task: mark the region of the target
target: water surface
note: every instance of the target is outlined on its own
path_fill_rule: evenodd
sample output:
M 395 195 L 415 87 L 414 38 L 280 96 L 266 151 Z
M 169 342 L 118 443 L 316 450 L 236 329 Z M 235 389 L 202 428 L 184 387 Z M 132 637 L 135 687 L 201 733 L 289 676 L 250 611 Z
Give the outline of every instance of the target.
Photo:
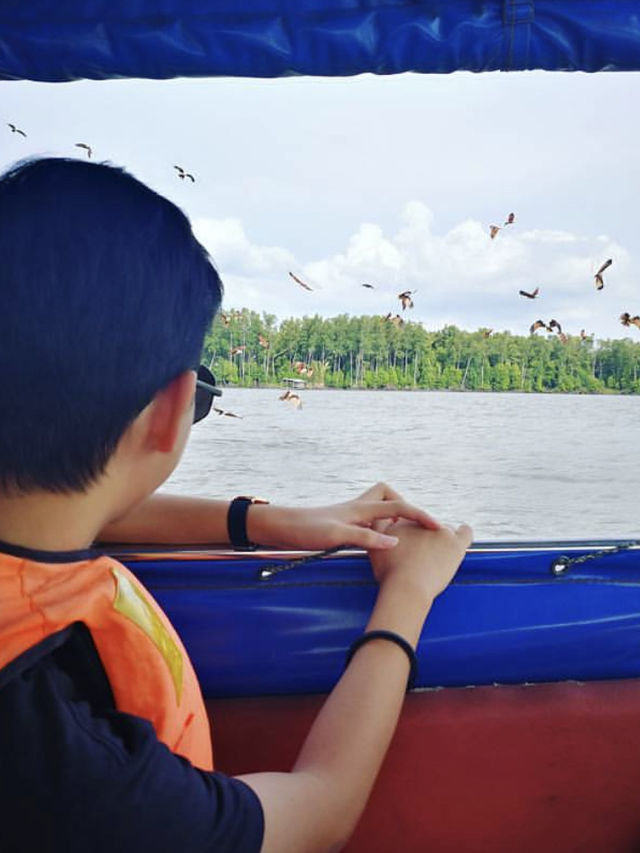
M 386 480 L 407 497 L 445 520 L 471 523 L 477 539 L 640 538 L 636 482 L 640 398 L 629 396 L 593 396 L 475 393 L 354 391 L 303 391 L 303 408 L 297 411 L 279 400 L 277 389 L 226 389 L 220 405 L 243 416 L 243 420 L 212 416 L 194 427 L 183 460 L 163 491 L 228 499 L 239 494 L 258 494 L 282 504 L 311 504 L 346 500 L 378 480 Z

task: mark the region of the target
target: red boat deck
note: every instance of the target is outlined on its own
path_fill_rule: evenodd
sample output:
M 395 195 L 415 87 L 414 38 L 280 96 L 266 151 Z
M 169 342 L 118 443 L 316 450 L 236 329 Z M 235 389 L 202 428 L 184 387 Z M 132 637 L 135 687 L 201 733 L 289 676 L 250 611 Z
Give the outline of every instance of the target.
M 629 853 L 640 850 L 640 679 L 620 681 L 445 689 L 411 694 L 407 698 L 398 729 L 365 814 L 347 849 L 351 853 L 390 853 L 416 851 L 435 853 L 531 853 L 543 850 L 555 853 Z M 211 700 L 207 703 L 213 720 L 216 767 L 230 774 L 263 770 L 289 769 L 323 699 L 317 696 Z

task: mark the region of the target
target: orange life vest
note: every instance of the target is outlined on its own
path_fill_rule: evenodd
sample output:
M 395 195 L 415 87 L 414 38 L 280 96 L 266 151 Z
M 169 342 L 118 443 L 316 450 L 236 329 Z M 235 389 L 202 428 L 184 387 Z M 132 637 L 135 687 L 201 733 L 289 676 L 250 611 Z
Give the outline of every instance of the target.
M 145 718 L 152 723 L 159 739 L 174 752 L 188 758 L 194 765 L 206 770 L 213 768 L 210 727 L 198 681 L 185 649 L 166 615 L 131 572 L 115 560 L 105 557 L 67 564 L 47 564 L 0 553 L 0 669 L 46 637 L 76 622 L 83 622 L 89 629 L 110 683 L 118 710 Z

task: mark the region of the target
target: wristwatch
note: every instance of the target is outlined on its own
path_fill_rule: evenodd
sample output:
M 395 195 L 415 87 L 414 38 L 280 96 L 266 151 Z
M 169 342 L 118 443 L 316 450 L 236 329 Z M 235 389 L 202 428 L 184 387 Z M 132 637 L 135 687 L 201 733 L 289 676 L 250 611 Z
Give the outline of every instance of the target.
M 245 550 L 254 550 L 258 546 L 251 542 L 247 535 L 246 522 L 248 510 L 251 505 L 258 504 L 264 505 L 269 504 L 268 500 L 259 497 L 249 496 L 238 496 L 231 501 L 229 506 L 227 518 L 227 526 L 229 539 L 234 548 Z

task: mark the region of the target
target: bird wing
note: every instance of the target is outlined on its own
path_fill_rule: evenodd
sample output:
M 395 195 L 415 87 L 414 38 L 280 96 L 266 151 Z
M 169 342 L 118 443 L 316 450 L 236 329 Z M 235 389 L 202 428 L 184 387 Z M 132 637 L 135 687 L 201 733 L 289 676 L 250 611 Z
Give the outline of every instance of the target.
M 598 270 L 596 274 L 596 278 L 597 277 L 601 276 L 604 271 L 609 267 L 611 266 L 613 262 L 612 259 L 607 259 Z

